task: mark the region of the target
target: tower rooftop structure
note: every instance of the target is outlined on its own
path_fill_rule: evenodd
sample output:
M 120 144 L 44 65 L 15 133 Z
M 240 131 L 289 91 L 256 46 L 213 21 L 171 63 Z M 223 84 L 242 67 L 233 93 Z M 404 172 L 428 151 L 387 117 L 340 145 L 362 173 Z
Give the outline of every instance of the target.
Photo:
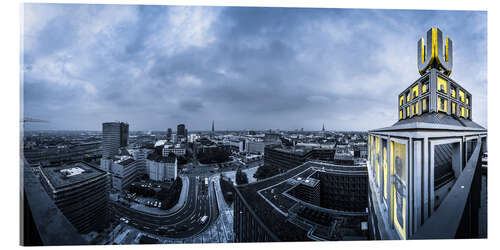
M 401 92 L 397 97 L 398 120 L 391 126 L 369 131 L 368 144 L 369 148 L 368 159 L 371 234 L 374 239 L 423 239 L 478 238 L 478 222 L 481 187 L 480 161 L 482 153 L 486 151 L 487 130 L 472 120 L 472 94 L 450 77 L 453 63 L 451 38 L 447 38 L 443 44 L 442 32 L 437 28 L 432 28 L 427 31 L 427 46 L 421 38 L 417 45 L 417 64 L 420 77 Z

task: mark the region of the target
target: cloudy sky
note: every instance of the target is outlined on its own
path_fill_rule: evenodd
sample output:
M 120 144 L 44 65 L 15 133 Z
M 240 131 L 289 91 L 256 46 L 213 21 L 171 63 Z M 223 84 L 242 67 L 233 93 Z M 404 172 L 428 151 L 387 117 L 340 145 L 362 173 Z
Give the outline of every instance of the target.
M 25 4 L 24 9 L 22 37 L 23 116 L 42 119 L 50 122 L 26 124 L 25 129 L 70 129 L 101 130 L 101 122 L 118 120 L 129 122 L 131 130 L 164 130 L 184 122 L 189 130 L 209 130 L 213 119 L 217 129 L 292 129 L 319 130 L 324 122 L 327 130 L 365 130 L 392 125 L 397 119 L 397 95 L 419 77 L 416 64 L 417 41 L 431 27 L 438 27 L 453 40 L 454 66 L 451 77 L 471 92 L 473 99 L 473 120 L 487 127 L 487 12 L 459 11 L 372 10 L 338 9 L 213 7 L 196 7 L 101 5 Z

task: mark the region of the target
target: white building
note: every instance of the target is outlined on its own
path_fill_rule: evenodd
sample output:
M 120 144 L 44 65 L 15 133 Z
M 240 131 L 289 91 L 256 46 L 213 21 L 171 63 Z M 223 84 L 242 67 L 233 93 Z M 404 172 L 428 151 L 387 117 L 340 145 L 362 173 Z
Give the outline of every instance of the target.
M 171 181 L 177 178 L 177 157 L 164 157 L 154 153 L 148 156 L 146 162 L 148 174 L 149 178 L 154 181 Z
M 174 144 L 176 145 L 170 144 L 165 144 L 163 149 L 162 154 L 165 157 L 167 157 L 169 153 L 173 153 L 178 156 L 185 156 L 186 152 L 186 149 L 184 145 L 180 144 Z
M 110 170 L 111 176 L 112 188 L 122 191 L 128 187 L 132 183 L 136 177 L 139 167 L 140 162 L 135 160 L 130 156 L 122 156 L 121 159 L 112 162 Z

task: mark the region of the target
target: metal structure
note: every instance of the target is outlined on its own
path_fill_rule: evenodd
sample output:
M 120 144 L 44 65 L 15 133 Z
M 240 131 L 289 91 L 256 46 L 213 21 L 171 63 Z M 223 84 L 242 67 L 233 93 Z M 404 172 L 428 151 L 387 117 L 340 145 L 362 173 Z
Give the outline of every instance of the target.
M 418 67 L 421 77 L 402 92 L 398 99 L 399 120 L 392 126 L 369 131 L 369 151 L 368 155 L 370 219 L 370 233 L 374 239 L 427 239 L 478 238 L 478 221 L 481 189 L 480 158 L 486 150 L 487 130 L 471 120 L 472 105 L 472 95 L 448 76 L 451 72 L 452 52 L 451 41 L 447 37 L 444 56 L 442 50 L 442 37 L 440 29 L 430 29 L 427 33 L 427 45 L 431 44 L 424 53 L 423 38 L 418 43 Z

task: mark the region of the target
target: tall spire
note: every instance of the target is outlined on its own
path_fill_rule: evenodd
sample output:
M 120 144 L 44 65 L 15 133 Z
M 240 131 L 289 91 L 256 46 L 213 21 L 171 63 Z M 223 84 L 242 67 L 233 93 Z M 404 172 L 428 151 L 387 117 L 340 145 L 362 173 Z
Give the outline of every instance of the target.
M 211 130 L 213 134 L 215 132 L 214 127 L 214 120 L 212 120 L 212 129 Z
M 324 124 L 323 122 L 322 130 L 324 133 L 325 129 Z

